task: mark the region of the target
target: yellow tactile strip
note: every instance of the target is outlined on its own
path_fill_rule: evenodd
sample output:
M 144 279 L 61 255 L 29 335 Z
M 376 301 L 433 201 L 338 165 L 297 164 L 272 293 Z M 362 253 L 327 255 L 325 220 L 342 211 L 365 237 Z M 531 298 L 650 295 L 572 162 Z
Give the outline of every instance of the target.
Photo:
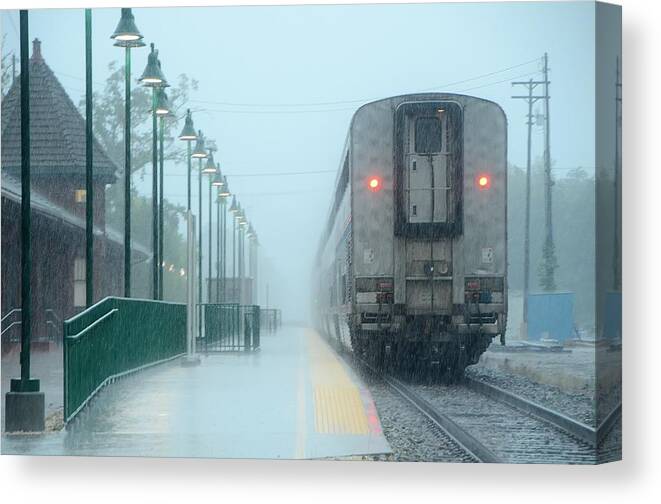
M 315 424 L 315 431 L 322 434 L 346 434 L 367 435 L 369 431 L 368 424 L 360 394 L 355 386 L 320 385 L 315 387 L 314 392 Z
M 370 432 L 364 404 L 359 390 L 349 376 L 346 370 L 332 350 L 322 341 L 321 336 L 313 331 L 308 331 L 308 350 L 310 354 L 310 363 L 314 402 L 315 432 L 322 434 L 343 434 L 366 435 Z

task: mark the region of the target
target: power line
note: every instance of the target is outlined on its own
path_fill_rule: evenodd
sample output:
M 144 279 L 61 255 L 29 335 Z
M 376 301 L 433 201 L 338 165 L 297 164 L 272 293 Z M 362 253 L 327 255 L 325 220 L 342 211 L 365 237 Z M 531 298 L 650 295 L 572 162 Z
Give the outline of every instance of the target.
M 330 173 L 336 173 L 338 170 L 314 170 L 316 171 L 294 172 L 287 172 L 265 173 L 235 173 L 237 174 L 228 173 L 224 174 L 229 178 L 248 177 L 257 177 L 280 176 L 287 176 L 310 175 Z M 170 173 L 163 176 L 170 177 L 183 177 L 188 175 L 186 174 L 176 174 Z M 152 173 L 149 171 L 145 171 L 145 175 L 149 175 Z
M 347 100 L 320 102 L 296 103 L 283 103 L 279 104 L 267 103 L 246 103 L 224 102 L 204 100 L 189 100 L 193 102 L 203 103 L 215 105 L 243 107 L 293 107 L 322 106 L 352 104 L 372 101 L 378 99 L 377 97 L 366 98 Z M 473 77 L 457 81 L 433 86 L 419 90 L 418 92 L 430 91 L 435 89 L 457 85 L 502 73 L 539 61 L 539 57 L 531 60 L 508 67 L 498 70 Z M 346 110 L 344 109 L 333 109 L 336 110 Z

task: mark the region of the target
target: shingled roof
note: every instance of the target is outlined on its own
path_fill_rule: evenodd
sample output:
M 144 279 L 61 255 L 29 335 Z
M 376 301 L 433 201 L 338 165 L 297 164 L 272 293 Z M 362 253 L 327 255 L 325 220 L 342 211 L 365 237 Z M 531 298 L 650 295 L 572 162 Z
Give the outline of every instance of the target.
M 33 42 L 33 51 L 29 67 L 30 89 L 31 173 L 34 177 L 64 175 L 85 175 L 86 167 L 86 141 L 85 120 L 78 111 L 71 99 L 42 57 L 40 41 L 36 38 Z M 20 143 L 20 79 L 17 79 L 2 102 L 1 128 L 1 166 L 9 174 L 20 175 L 21 164 Z M 104 183 L 113 183 L 116 179 L 116 167 L 95 138 L 93 142 L 93 156 L 94 178 Z

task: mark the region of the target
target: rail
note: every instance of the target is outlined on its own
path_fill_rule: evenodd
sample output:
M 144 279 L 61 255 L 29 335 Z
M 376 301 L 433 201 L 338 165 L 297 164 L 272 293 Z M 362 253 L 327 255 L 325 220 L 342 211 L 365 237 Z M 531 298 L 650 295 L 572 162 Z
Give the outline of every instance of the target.
M 446 415 L 442 413 L 400 381 L 379 371 L 363 359 L 357 358 L 361 366 L 375 376 L 381 379 L 393 390 L 415 408 L 451 439 L 463 450 L 479 462 L 484 463 L 503 463 L 503 460 L 480 441 Z
M 614 425 L 621 414 L 621 404 L 615 407 L 596 429 L 560 413 L 545 407 L 525 398 L 513 394 L 491 384 L 471 378 L 466 377 L 466 382 L 469 387 L 482 394 L 541 420 L 594 447 L 598 446 Z
M 180 356 L 186 351 L 186 306 L 182 304 L 145 300 L 108 297 L 77 315 L 63 322 L 64 346 L 63 354 L 64 364 L 64 413 L 65 423 L 70 422 L 106 384 L 122 376 Z
M 22 321 L 21 320 L 13 321 L 12 323 L 5 327 L 4 324 L 9 317 L 15 313 L 22 313 L 21 308 L 14 308 L 4 315 L 0 320 L 0 326 L 2 326 L 2 330 L 0 332 L 0 337 L 4 335 L 8 331 L 12 328 L 16 326 L 21 325 Z

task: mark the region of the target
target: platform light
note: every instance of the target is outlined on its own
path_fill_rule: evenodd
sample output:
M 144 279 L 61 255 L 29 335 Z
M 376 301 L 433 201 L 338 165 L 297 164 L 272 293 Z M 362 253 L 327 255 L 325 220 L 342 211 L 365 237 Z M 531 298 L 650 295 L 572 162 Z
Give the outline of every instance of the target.
M 205 146 L 205 141 L 201 130 L 198 131 L 196 144 L 194 149 L 191 155 L 191 157 L 199 159 L 205 159 L 208 155 Z
M 373 192 L 375 192 L 379 191 L 382 187 L 382 181 L 380 177 L 374 176 L 368 179 L 367 185 L 369 190 Z
M 143 38 L 135 23 L 135 19 L 130 8 L 122 8 L 120 21 L 111 37 L 116 41 L 116 45 L 121 46 L 130 46 L 126 43 L 134 43 L 144 45 L 144 44 L 140 42 Z
M 491 184 L 491 177 L 487 174 L 479 174 L 476 180 L 477 184 L 477 185 L 480 190 L 485 190 L 490 188 Z

